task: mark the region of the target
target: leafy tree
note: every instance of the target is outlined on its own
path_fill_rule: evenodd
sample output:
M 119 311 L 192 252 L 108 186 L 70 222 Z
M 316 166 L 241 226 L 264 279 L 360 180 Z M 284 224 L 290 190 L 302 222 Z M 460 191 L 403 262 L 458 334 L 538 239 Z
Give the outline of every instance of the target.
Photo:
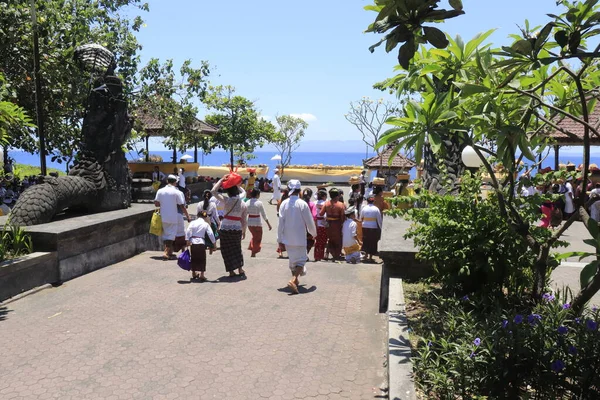
M 134 35 L 143 24 L 142 18 L 135 16 L 135 9 L 147 11 L 149 6 L 140 0 L 124 0 L 116 2 L 111 0 L 100 0 L 92 2 L 84 0 L 61 1 L 57 0 L 36 0 L 36 6 L 41 62 L 39 76 L 42 84 L 44 125 L 46 132 L 47 148 L 53 159 L 59 162 L 69 160 L 76 149 L 80 139 L 81 122 L 88 93 L 90 89 L 90 76 L 80 71 L 73 60 L 74 51 L 77 46 L 92 42 L 102 44 L 117 56 L 118 73 L 123 80 L 126 88 L 131 89 L 137 67 L 139 45 Z M 32 26 L 30 12 L 30 2 L 25 0 L 0 2 L 0 69 L 5 75 L 10 90 L 7 100 L 21 106 L 30 115 L 35 115 L 33 73 Z M 22 135 L 17 131 L 9 131 L 11 147 L 19 148 L 32 153 L 38 151 L 38 143 L 34 135 Z
M 9 132 L 20 132 L 24 135 L 28 134 L 27 128 L 32 127 L 33 124 L 30 118 L 22 108 L 11 102 L 3 100 L 8 97 L 8 89 L 5 84 L 4 74 L 0 73 L 0 144 L 6 146 L 8 142 Z M 5 150 L 5 158 L 7 156 Z
M 177 75 L 171 58 L 162 64 L 158 59 L 153 58 L 140 70 L 139 75 L 140 88 L 135 97 L 134 108 L 137 115 L 151 115 L 161 121 L 167 147 L 173 150 L 173 158 L 175 163 L 177 149 L 185 150 L 187 146 L 194 142 L 195 128 L 198 110 L 195 104 L 196 99 L 202 101 L 206 95 L 207 85 L 206 78 L 210 72 L 208 63 L 204 60 L 198 68 L 193 68 L 191 60 L 187 60 L 182 64 Z M 135 125 L 135 134 L 132 138 L 132 143 L 148 136 L 138 120 Z
M 367 146 L 367 151 L 370 146 L 378 154 L 382 151 L 376 146 L 382 133 L 383 128 L 387 121 L 391 116 L 395 115 L 400 111 L 397 103 L 381 99 L 377 100 L 373 100 L 368 97 L 364 97 L 356 102 L 351 102 L 349 111 L 345 116 L 346 120 L 355 126 L 361 132 L 363 141 Z
M 596 105 L 596 92 L 600 78 L 600 46 L 589 52 L 585 46 L 600 33 L 600 7 L 597 0 L 574 1 L 558 1 L 565 9 L 561 15 L 548 15 L 552 20 L 540 29 L 529 27 L 527 23 L 511 45 L 492 50 L 484 48 L 477 50 L 481 36 L 465 45 L 458 37 L 447 50 L 422 49 L 408 70 L 387 82 L 398 89 L 416 93 L 424 100 L 420 103 L 415 100 L 407 102 L 406 118 L 393 118 L 389 122 L 398 127 L 380 140 L 380 146 L 399 140 L 398 149 L 407 147 L 426 148 L 427 141 L 433 153 L 440 153 L 447 138 L 454 138 L 463 146 L 472 145 L 490 178 L 497 201 L 499 214 L 508 226 L 525 240 L 529 249 L 536 257 L 533 267 L 534 283 L 531 293 L 535 299 L 540 299 L 550 271 L 557 264 L 551 252 L 563 234 L 577 218 L 581 217 L 593 238 L 585 241 L 594 246 L 596 259 L 584 268 L 581 275 L 581 290 L 572 304 L 574 313 L 581 313 L 584 305 L 600 288 L 600 232 L 596 223 L 590 219 L 585 208 L 585 189 L 581 192 L 578 211 L 557 230 L 543 234 L 525 211 L 538 206 L 545 200 L 554 200 L 549 195 L 522 199 L 513 195 L 522 184 L 531 184 L 526 178 L 520 182 L 515 181 L 523 159 L 535 160 L 534 150 L 539 152 L 548 145 L 547 130 L 557 129 L 566 135 L 576 138 L 575 134 L 557 126 L 559 120 L 568 119 L 583 127 L 583 162 L 582 181 L 586 183 L 589 175 L 590 136 L 600 134 L 589 118 Z M 533 184 L 549 185 L 557 176 L 537 174 Z M 484 147 L 483 142 L 495 142 L 495 150 Z M 578 58 L 577 64 L 570 65 L 565 61 Z
M 206 122 L 218 127 L 220 131 L 212 137 L 211 144 L 213 148 L 218 146 L 230 153 L 230 164 L 233 169 L 234 164 L 234 154 L 253 153 L 255 148 L 264 145 L 267 141 L 272 142 L 275 136 L 275 128 L 273 124 L 260 118 L 253 102 L 241 96 L 235 94 L 235 88 L 231 86 L 210 87 L 205 100 L 208 109 L 215 112 L 205 117 Z
M 444 33 L 437 28 L 423 25 L 428 22 L 440 22 L 464 14 L 462 0 L 448 0 L 452 10 L 441 9 L 437 7 L 440 0 L 375 0 L 373 5 L 366 5 L 364 9 L 378 12 L 376 19 L 365 32 L 373 32 L 381 34 L 386 33 L 380 41 L 369 48 L 372 53 L 376 47 L 385 42 L 386 52 L 390 52 L 400 43 L 404 43 L 399 50 L 398 61 L 403 68 L 408 69 L 410 61 L 413 57 L 419 45 L 428 43 L 437 48 L 444 48 L 448 45 L 448 41 Z
M 277 131 L 274 139 L 272 143 L 277 149 L 281 156 L 281 173 L 283 174 L 286 167 L 290 164 L 292 157 L 292 153 L 298 148 L 307 128 L 309 124 L 301 118 L 294 117 L 290 115 L 282 115 L 276 117 Z

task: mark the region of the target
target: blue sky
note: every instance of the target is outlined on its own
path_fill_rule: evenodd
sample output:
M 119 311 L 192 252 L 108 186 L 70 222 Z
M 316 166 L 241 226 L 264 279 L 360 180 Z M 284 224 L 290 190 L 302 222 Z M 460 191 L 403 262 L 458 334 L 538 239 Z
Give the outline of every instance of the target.
M 367 48 L 378 40 L 378 35 L 362 33 L 377 14 L 362 9 L 371 1 L 361 0 L 306 0 L 301 2 L 266 0 L 230 0 L 226 2 L 199 0 L 149 0 L 150 12 L 143 15 L 146 25 L 137 36 L 143 46 L 142 63 L 153 57 L 163 60 L 173 58 L 178 66 L 188 57 L 197 62 L 207 59 L 213 68 L 210 78 L 211 83 L 235 86 L 238 94 L 255 101 L 262 114 L 269 117 L 279 114 L 303 114 L 310 125 L 305 138 L 307 143 L 320 140 L 336 140 L 355 141 L 356 151 L 364 151 L 360 134 L 344 117 L 350 102 L 365 96 L 394 99 L 389 95 L 372 89 L 373 84 L 393 75 L 393 69 L 397 62 L 397 50 L 387 54 L 382 46 L 372 55 Z M 526 18 L 535 26 L 549 21 L 545 14 L 558 11 L 554 0 L 462 0 L 467 14 L 439 25 L 441 29 L 453 36 L 458 34 L 467 39 L 482 31 L 498 28 L 490 40 L 495 44 L 508 44 L 507 36 L 518 31 L 518 27 Z M 160 145 L 156 142 L 151 145 L 154 150 L 160 150 Z

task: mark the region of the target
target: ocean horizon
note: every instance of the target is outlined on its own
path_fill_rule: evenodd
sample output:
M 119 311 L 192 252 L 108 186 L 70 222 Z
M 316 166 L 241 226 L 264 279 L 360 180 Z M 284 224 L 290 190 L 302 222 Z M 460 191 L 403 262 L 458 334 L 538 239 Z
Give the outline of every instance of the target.
M 334 166 L 362 166 L 365 159 L 374 156 L 374 152 L 367 155 L 365 152 L 299 152 L 293 152 L 291 165 L 312 166 L 320 164 Z M 198 161 L 201 166 L 221 166 L 229 163 L 229 153 L 224 151 L 214 151 L 208 154 L 198 153 Z M 248 165 L 267 165 L 272 171 L 279 162 L 271 159 L 277 153 L 273 151 L 257 151 L 252 154 L 256 157 L 247 161 Z M 9 155 L 17 164 L 40 166 L 40 159 L 38 154 L 33 154 L 18 150 L 11 150 Z M 564 164 L 572 163 L 578 166 L 583 160 L 583 155 L 569 152 L 565 154 L 559 154 L 559 163 Z M 151 151 L 149 154 L 161 156 L 164 162 L 172 162 L 172 151 Z M 46 163 L 48 168 L 54 168 L 65 171 L 65 164 L 55 161 L 51 161 L 51 157 L 47 157 Z M 551 155 L 542 161 L 542 168 L 549 167 L 554 168 L 554 155 L 551 151 Z M 126 156 L 128 160 L 135 161 L 141 158 L 137 153 L 127 151 Z M 590 163 L 600 166 L 600 154 L 596 155 L 592 154 Z M 193 157 L 193 151 L 177 152 L 178 161 L 186 154 Z M 416 167 L 409 172 L 412 179 L 416 178 Z M 193 162 L 192 158 L 189 162 Z

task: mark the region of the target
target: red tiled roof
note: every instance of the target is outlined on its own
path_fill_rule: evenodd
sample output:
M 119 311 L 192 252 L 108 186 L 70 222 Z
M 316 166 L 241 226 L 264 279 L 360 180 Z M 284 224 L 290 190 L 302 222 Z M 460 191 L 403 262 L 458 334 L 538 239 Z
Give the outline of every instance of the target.
M 384 167 L 403 169 L 410 169 L 416 166 L 416 163 L 399 153 L 394 157 L 391 164 L 388 164 L 391 154 L 394 148 L 393 146 L 390 146 L 379 155 L 368 159 L 364 163 L 365 167 L 370 168 L 375 168 Z
M 559 145 L 583 145 L 584 130 L 584 126 L 568 117 L 561 118 L 557 124 L 560 130 L 551 128 L 548 134 L 549 137 Z M 589 120 L 591 126 L 598 130 L 600 127 L 600 104 L 598 104 L 590 115 Z M 592 144 L 600 144 L 600 138 L 590 131 L 590 140 Z

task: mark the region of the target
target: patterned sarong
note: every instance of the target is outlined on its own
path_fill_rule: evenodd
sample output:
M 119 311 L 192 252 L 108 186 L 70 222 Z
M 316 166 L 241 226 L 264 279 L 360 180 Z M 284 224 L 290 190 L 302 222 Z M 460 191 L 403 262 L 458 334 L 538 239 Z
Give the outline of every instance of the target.
M 248 228 L 251 233 L 252 237 L 249 244 L 248 250 L 251 250 L 252 254 L 256 254 L 256 253 L 260 252 L 263 233 L 263 229 L 262 226 L 249 226 Z
M 378 255 L 378 242 L 381 236 L 381 229 L 377 228 L 363 228 L 363 242 L 362 251 L 370 255 Z
M 244 263 L 241 245 L 241 238 L 242 234 L 241 230 L 219 230 L 221 246 L 220 247 L 225 266 L 227 272 L 231 272 L 239 268 L 243 267 Z

